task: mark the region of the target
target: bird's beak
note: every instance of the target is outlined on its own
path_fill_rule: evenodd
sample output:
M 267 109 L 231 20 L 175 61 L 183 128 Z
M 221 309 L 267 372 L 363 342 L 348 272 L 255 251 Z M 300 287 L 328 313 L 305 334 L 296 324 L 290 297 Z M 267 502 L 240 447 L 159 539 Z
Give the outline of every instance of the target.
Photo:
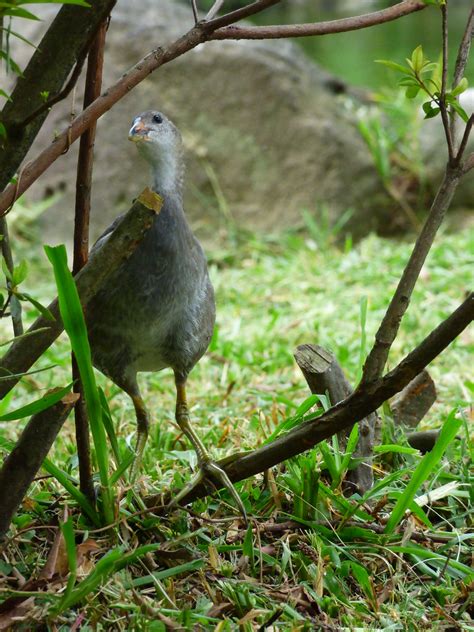
M 138 142 L 147 141 L 151 140 L 148 137 L 149 127 L 145 126 L 141 119 L 139 119 L 133 124 L 129 132 L 128 139 L 133 142 Z

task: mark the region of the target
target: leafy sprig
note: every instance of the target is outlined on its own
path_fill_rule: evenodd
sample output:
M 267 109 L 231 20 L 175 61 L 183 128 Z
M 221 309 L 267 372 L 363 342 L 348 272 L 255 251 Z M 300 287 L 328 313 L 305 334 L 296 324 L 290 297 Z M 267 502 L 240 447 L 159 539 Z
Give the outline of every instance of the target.
M 398 84 L 406 88 L 406 97 L 412 99 L 416 98 L 420 92 L 424 94 L 430 98 L 422 104 L 426 119 L 435 117 L 440 113 L 443 102 L 446 107 L 450 106 L 461 118 L 466 124 L 470 118 L 458 101 L 458 96 L 468 88 L 468 79 L 464 77 L 449 91 L 442 95 L 442 89 L 439 77 L 439 67 L 437 63 L 432 62 L 425 57 L 421 44 L 413 50 L 411 57 L 406 59 L 406 66 L 390 60 L 376 60 L 376 61 L 404 75 Z

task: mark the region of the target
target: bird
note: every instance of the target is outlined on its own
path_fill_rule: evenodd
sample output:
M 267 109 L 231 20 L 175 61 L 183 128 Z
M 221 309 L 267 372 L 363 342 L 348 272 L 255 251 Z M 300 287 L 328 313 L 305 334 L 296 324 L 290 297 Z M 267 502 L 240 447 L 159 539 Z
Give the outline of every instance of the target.
M 190 228 L 183 209 L 184 157 L 182 137 L 177 127 L 161 111 L 145 111 L 134 118 L 127 138 L 136 144 L 139 153 L 151 167 L 151 187 L 163 200 L 162 209 L 130 258 L 118 267 L 104 288 L 95 295 L 86 308 L 86 322 L 94 365 L 132 398 L 137 424 L 136 452 L 132 470 L 132 480 L 136 476 L 149 432 L 150 416 L 140 391 L 137 374 L 141 372 L 156 372 L 166 368 L 173 369 L 176 392 L 176 423 L 195 449 L 199 469 L 194 479 L 177 494 L 169 506 L 176 505 L 196 485 L 205 478 L 215 480 L 229 490 L 243 517 L 247 520 L 243 503 L 224 470 L 214 462 L 191 424 L 186 395 L 186 386 L 189 373 L 207 350 L 213 333 L 216 314 L 214 291 L 209 275 L 206 257 L 198 240 Z M 101 248 L 119 221 L 119 216 L 99 238 L 91 250 L 91 255 Z

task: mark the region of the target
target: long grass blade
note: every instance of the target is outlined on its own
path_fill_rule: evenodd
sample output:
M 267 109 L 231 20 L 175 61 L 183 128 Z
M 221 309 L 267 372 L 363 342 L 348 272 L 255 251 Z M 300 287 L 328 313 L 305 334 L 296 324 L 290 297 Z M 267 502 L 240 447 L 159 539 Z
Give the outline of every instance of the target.
M 113 502 L 113 492 L 109 482 L 108 469 L 108 453 L 106 435 L 102 419 L 102 408 L 99 394 L 92 365 L 91 354 L 84 317 L 76 286 L 67 264 L 66 248 L 62 245 L 55 247 L 44 246 L 46 253 L 53 266 L 56 281 L 60 311 L 66 332 L 69 336 L 72 348 L 79 368 L 97 460 L 102 491 L 102 504 L 105 521 L 109 523 L 113 522 L 114 517 Z
M 456 418 L 456 410 L 453 410 L 448 417 L 432 450 L 425 455 L 418 465 L 409 482 L 405 490 L 401 495 L 394 507 L 385 528 L 385 533 L 391 534 L 402 519 L 414 498 L 417 491 L 425 480 L 430 476 L 448 446 L 455 437 L 462 423 L 462 418 Z

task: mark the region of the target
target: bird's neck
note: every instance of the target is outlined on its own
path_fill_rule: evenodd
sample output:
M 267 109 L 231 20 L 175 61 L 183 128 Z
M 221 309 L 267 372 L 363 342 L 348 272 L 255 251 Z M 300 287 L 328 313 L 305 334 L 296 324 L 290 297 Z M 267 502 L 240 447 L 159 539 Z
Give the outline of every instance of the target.
M 184 162 L 182 152 L 172 154 L 159 155 L 152 165 L 152 181 L 154 190 L 163 195 L 176 195 L 182 200 L 182 196 L 184 177 Z

